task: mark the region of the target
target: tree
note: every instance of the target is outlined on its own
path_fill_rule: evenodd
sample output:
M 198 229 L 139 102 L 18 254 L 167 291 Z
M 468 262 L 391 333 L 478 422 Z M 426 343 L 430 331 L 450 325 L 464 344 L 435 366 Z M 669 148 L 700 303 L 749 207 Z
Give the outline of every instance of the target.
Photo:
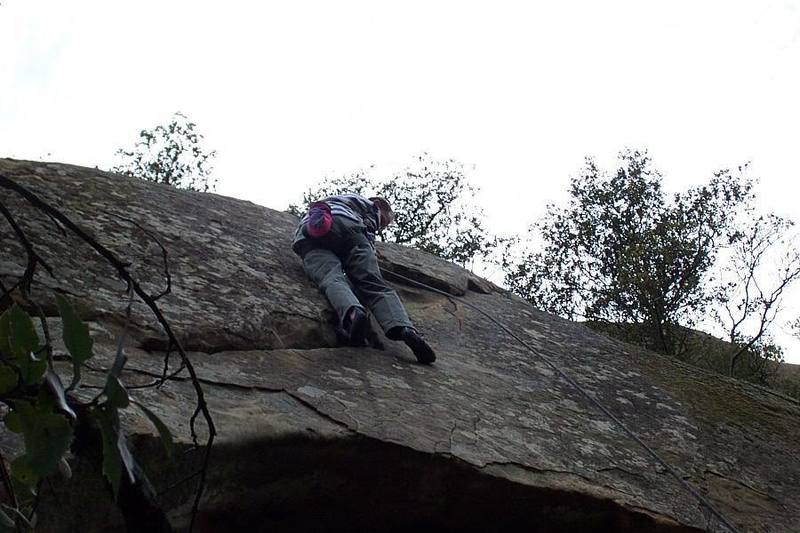
M 477 259 L 485 258 L 497 245 L 498 239 L 489 234 L 483 225 L 483 211 L 475 203 L 476 189 L 469 185 L 462 165 L 454 160 L 436 160 L 425 153 L 415 158 L 412 164 L 388 180 L 380 181 L 373 179 L 370 174 L 372 167 L 339 178 L 325 179 L 305 192 L 300 206 L 291 204 L 289 211 L 299 216 L 305 211 L 305 206 L 316 200 L 344 193 L 354 193 L 366 196 L 382 196 L 390 202 L 395 213 L 395 223 L 387 228 L 384 237 L 387 241 L 409 245 L 465 266 Z
M 581 173 L 571 181 L 569 204 L 565 207 L 549 206 L 546 216 L 531 229 L 540 231 L 542 250 L 525 252 L 520 259 L 505 258 L 506 282 L 510 289 L 544 310 L 573 319 L 580 318 L 614 331 L 617 336 L 663 353 L 679 354 L 685 351 L 689 329 L 705 312 L 714 299 L 709 287 L 716 257 L 736 214 L 752 197 L 752 183 L 729 170 L 718 171 L 708 183 L 668 197 L 662 188 L 660 175 L 645 152 L 627 150 L 619 154 L 619 167 L 613 175 L 605 175 L 590 157 Z
M 800 253 L 791 234 L 793 222 L 770 213 L 766 216 L 751 216 L 741 229 L 736 228 L 729 238 L 732 248 L 731 260 L 723 268 L 722 282 L 716 297 L 719 306 L 714 313 L 717 321 L 727 333 L 727 339 L 735 348 L 730 355 L 728 372 L 732 377 L 735 373 L 737 363 L 744 354 L 753 353 L 763 362 L 782 360 L 782 351 L 771 343 L 767 337 L 768 329 L 780 312 L 783 298 L 788 288 L 800 278 Z M 760 365 L 756 365 L 755 370 L 761 376 L 764 372 Z
M 203 145 L 203 135 L 196 132 L 196 125 L 180 112 L 176 112 L 167 126 L 159 125 L 150 130 L 142 130 L 134 147 L 128 151 L 120 149 L 115 153 L 125 160 L 111 171 L 193 191 L 207 192 L 216 188 L 216 181 L 212 176 L 211 163 L 216 156 L 216 150 L 206 151 Z

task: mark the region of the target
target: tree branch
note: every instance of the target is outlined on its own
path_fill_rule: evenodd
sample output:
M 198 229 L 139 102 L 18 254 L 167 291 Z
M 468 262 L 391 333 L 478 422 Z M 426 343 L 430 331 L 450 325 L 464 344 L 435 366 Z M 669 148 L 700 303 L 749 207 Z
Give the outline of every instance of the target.
M 95 240 L 65 215 L 41 199 L 27 188 L 0 174 L 0 187 L 13 191 L 26 200 L 37 209 L 57 220 L 92 248 L 114 267 L 120 277 L 150 309 L 177 350 L 190 375 L 197 399 L 197 406 L 190 425 L 191 432 L 193 439 L 197 439 L 195 420 L 199 414 L 202 414 L 208 428 L 208 437 L 206 443 L 206 450 L 199 487 L 193 504 L 190 531 L 193 527 L 199 504 L 205 484 L 211 449 L 216 435 L 216 429 L 205 399 L 204 393 L 194 368 L 180 342 L 173 332 L 171 327 L 158 306 L 155 299 L 144 290 L 136 279 L 128 272 L 126 263 L 122 261 L 110 250 Z M 3 213 L 9 221 L 29 254 L 25 275 L 32 277 L 36 262 L 40 263 L 53 275 L 49 268 L 34 251 L 32 246 L 3 205 L 0 204 Z

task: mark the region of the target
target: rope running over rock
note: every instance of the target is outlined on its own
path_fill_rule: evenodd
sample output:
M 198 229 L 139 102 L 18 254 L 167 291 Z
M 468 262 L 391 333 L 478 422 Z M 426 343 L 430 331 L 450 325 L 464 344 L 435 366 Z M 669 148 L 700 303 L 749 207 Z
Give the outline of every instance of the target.
M 463 298 L 453 295 L 386 269 L 381 269 L 393 277 L 442 295 L 449 298 L 453 298 L 483 315 L 507 333 L 556 372 L 566 381 L 576 389 L 592 404 L 619 427 L 626 435 L 640 446 L 659 464 L 666 470 L 696 499 L 732 533 L 739 533 L 738 529 L 719 511 L 655 451 L 642 440 L 608 409 L 570 376 L 546 357 L 539 353 L 531 346 L 501 322 L 493 317 L 478 306 L 468 302 Z

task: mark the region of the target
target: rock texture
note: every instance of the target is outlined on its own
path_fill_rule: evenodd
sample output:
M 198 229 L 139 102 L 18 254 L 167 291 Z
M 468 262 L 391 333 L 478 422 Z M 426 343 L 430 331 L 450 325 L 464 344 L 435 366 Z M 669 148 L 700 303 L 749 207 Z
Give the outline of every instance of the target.
M 447 297 L 396 281 L 396 286 L 413 319 L 438 351 L 435 366 L 419 366 L 405 346 L 386 340 L 386 351 L 337 347 L 326 300 L 307 280 L 289 245 L 297 220 L 291 215 L 218 195 L 185 192 L 91 169 L 59 164 L 0 160 L 0 173 L 25 185 L 59 208 L 130 263 L 137 276 L 155 293 L 165 283 L 159 249 L 141 227 L 156 235 L 168 250 L 172 292 L 159 303 L 182 339 L 202 379 L 219 432 L 201 510 L 200 528 L 206 531 L 337 530 L 405 531 L 414 528 L 468 531 L 726 531 L 678 483 L 539 358 L 544 356 L 565 370 L 671 464 L 743 532 L 800 532 L 800 406 L 764 389 L 711 374 L 603 337 L 580 325 L 541 312 L 459 268 L 431 256 L 395 245 L 378 246 L 383 267 L 463 298 Z M 58 276 L 37 275 L 38 296 L 52 315 L 51 288 L 73 294 L 96 337 L 94 368 L 108 366 L 123 320 L 124 286 L 100 257 L 8 191 L 0 189 L 0 201 L 13 212 Z M 194 482 L 176 483 L 195 470 L 201 455 L 190 447 L 188 424 L 195 398 L 183 372 L 160 389 L 140 389 L 134 393 L 170 424 L 186 452 L 171 462 L 161 456 L 151 425 L 132 411 L 124 420 L 131 439 L 177 528 L 185 525 Z M 147 383 L 162 372 L 166 339 L 144 305 L 134 305 L 125 382 L 130 385 Z M 66 513 L 64 501 L 80 501 L 82 495 L 56 488 L 56 496 L 46 497 L 41 514 L 45 530 L 113 530 L 122 526 L 114 507 L 97 500 Z M 5 284 L 23 271 L 25 258 L 5 221 L 0 221 L 0 278 Z M 532 353 L 462 302 L 471 302 L 504 322 L 536 350 Z M 76 482 L 93 483 L 76 464 Z M 15 443 L 4 434 L 3 449 L 12 451 Z M 88 372 L 87 385 L 100 375 Z

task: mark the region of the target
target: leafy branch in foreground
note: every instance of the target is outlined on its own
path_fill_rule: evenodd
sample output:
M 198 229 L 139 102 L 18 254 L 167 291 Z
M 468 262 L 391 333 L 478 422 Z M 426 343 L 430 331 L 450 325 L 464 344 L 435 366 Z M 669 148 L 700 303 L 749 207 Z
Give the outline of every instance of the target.
M 8 408 L 4 422 L 7 428 L 24 436 L 25 453 L 11 462 L 11 472 L 7 471 L 4 459 L 0 456 L 0 474 L 11 504 L 4 507 L 0 522 L 16 529 L 33 527 L 40 481 L 58 470 L 66 472 L 70 469 L 64 458 L 79 427 L 87 425 L 90 434 L 99 432 L 103 450 L 102 469 L 116 497 L 124 490 L 142 491 L 141 469 L 136 468 L 120 424 L 119 411 L 135 403 L 155 425 L 167 449 L 172 449 L 170 432 L 152 411 L 130 399 L 120 376 L 125 364 L 124 334 L 120 339 L 114 361 L 100 394 L 87 403 L 79 401 L 70 392 L 80 385 L 81 369 L 93 355 L 93 343 L 87 326 L 78 317 L 69 301 L 58 293 L 55 298 L 62 319 L 64 342 L 73 365 L 73 377 L 69 387 L 64 388 L 52 362 L 52 348 L 44 315 L 40 316 L 46 340 L 41 342 L 30 317 L 17 300 L 25 305 L 39 308 L 29 300 L 36 269 L 40 264 L 52 277 L 53 271 L 44 261 L 5 205 L 0 202 L 0 209 L 27 254 L 26 269 L 10 289 L 1 283 L 0 309 L 5 308 L 0 320 L 0 401 Z M 128 265 L 63 214 L 23 186 L 0 174 L 0 187 L 15 192 L 35 208 L 49 217 L 62 230 L 66 229 L 88 245 L 114 267 L 121 279 L 126 282 L 131 301 L 128 305 L 127 316 L 134 296 L 138 296 L 151 310 L 169 338 L 170 346 L 181 356 L 181 369 L 188 370 L 197 398 L 197 405 L 190 421 L 191 435 L 197 447 L 196 418 L 202 414 L 208 430 L 202 469 L 198 474 L 199 483 L 192 509 L 192 527 L 204 486 L 210 451 L 216 431 L 199 382 L 189 359 L 156 303 L 171 288 L 167 267 L 167 288 L 156 296 L 148 294 L 128 270 Z M 170 524 L 153 503 L 149 508 L 138 508 L 124 515 L 129 524 L 143 523 L 141 514 L 155 517 L 149 523 L 166 530 Z M 164 376 L 150 385 L 159 385 L 168 379 L 166 359 Z M 143 501 L 152 504 L 147 494 Z M 161 247 L 166 264 L 166 250 Z

